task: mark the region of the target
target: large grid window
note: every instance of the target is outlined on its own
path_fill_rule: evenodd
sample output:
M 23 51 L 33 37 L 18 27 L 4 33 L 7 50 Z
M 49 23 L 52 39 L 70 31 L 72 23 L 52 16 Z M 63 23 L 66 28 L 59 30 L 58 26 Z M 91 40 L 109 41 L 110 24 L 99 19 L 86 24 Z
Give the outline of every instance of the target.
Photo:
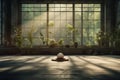
M 43 43 L 41 39 L 41 35 L 45 36 L 46 37 L 47 37 L 46 33 L 47 25 L 47 5 L 45 4 L 22 4 L 22 34 L 24 38 L 24 45 L 26 45 L 30 44 L 30 39 L 32 39 L 32 44 L 35 45 L 42 45 L 42 43 Z
M 76 40 L 78 43 L 79 41 L 81 45 L 95 45 L 97 44 L 96 39 L 96 32 L 97 34 L 100 29 L 100 25 L 101 27 L 100 23 L 101 23 L 100 19 L 101 21 L 100 17 L 101 13 L 100 15 L 101 11 L 100 4 L 75 4 L 75 28 L 77 28 L 78 32 L 76 34 Z
M 70 44 L 70 41 L 73 41 L 72 32 L 68 31 L 67 26 L 69 25 L 73 25 L 73 5 L 71 4 L 49 4 L 49 24 L 53 23 L 53 26 L 49 26 L 49 38 L 51 39 L 55 39 L 56 41 L 63 40 L 64 40 L 65 45 L 66 44 Z
M 101 16 L 101 8 L 100 4 L 22 4 L 22 11 L 21 9 L 22 15 L 22 34 L 24 38 L 30 37 L 30 33 L 33 40 L 33 45 L 44 45 L 44 41 L 50 41 L 48 40 L 53 39 L 56 41 L 58 41 L 62 39 L 64 41 L 64 45 L 68 44 L 72 44 L 70 43 L 76 41 L 80 44 L 78 45 L 97 45 L 96 38 L 96 33 L 100 30 Z M 24 44 L 29 44 L 29 41 L 26 39 L 24 40 Z

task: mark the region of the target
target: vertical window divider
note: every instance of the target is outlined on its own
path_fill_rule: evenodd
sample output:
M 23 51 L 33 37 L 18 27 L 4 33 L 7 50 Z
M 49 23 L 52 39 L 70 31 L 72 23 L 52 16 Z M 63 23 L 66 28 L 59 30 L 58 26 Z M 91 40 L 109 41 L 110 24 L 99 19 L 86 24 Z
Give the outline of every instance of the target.
M 60 6 L 60 27 L 61 27 L 61 11 L 62 13 L 61 8 L 61 3 Z M 61 34 L 60 33 L 60 35 L 61 35 Z M 61 28 L 60 28 L 60 29 L 61 29 Z
M 73 42 L 75 42 L 75 4 L 73 2 L 73 8 L 72 6 L 73 12 L 72 10 L 73 14 L 73 29 L 74 27 L 73 36 Z
M 81 44 L 83 47 L 83 4 L 81 4 Z
M 67 15 L 67 10 L 66 13 L 66 26 L 68 24 L 67 21 L 68 16 Z M 66 4 L 66 10 L 67 8 L 67 2 Z M 67 38 L 67 35 L 66 36 Z
M 46 29 L 47 37 L 47 45 L 48 45 L 49 33 L 49 29 L 48 31 L 49 27 L 49 4 L 47 2 L 47 31 Z
M 88 27 L 87 28 L 88 28 L 88 34 L 90 31 L 89 31 L 90 25 L 89 22 L 91 21 L 89 20 L 89 13 L 90 13 L 90 9 L 91 7 L 90 6 L 88 7 L 87 20 L 88 21 Z M 89 34 L 87 36 L 88 37 L 88 43 L 87 44 L 89 44 L 89 41 L 90 41 L 90 35 Z M 90 4 L 89 4 L 90 5 Z M 93 8 L 93 7 L 92 7 Z

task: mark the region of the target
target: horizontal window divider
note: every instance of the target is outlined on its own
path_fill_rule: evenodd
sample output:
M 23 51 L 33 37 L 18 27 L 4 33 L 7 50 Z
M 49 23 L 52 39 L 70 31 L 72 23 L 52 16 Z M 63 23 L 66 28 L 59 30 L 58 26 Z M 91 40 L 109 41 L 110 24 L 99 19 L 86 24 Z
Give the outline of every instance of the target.
M 23 12 L 48 12 L 46 11 L 20 11 Z

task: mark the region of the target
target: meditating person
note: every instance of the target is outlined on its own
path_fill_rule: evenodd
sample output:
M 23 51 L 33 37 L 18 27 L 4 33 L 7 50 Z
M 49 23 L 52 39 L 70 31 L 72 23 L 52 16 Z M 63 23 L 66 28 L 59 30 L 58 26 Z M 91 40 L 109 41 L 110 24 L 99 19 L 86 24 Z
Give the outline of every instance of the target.
M 57 58 L 56 59 L 52 59 L 52 61 L 68 61 L 68 59 L 64 58 L 64 54 L 60 52 L 60 53 L 57 54 Z

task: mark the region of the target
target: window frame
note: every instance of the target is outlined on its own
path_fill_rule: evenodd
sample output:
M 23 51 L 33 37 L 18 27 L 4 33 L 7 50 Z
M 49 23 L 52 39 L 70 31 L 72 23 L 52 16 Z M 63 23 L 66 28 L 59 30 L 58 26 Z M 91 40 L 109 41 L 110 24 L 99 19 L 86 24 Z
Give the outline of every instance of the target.
M 103 15 L 103 9 L 102 9 L 102 4 L 101 3 L 87 3 L 87 4 L 100 4 L 101 11 L 99 11 L 100 12 L 100 30 L 102 30 L 102 26 L 103 24 L 102 24 L 104 21 L 102 21 L 103 20 L 102 15 Z M 75 11 L 75 4 L 86 4 L 86 3 L 70 3 L 70 4 L 72 4 L 73 7 L 72 8 L 73 8 L 73 11 L 72 11 L 73 12 L 73 27 L 75 26 L 75 12 L 77 12 L 77 11 Z M 83 44 L 83 19 L 81 18 L 81 22 L 82 24 L 81 24 L 81 45 L 78 46 L 83 46 L 84 44 Z M 52 3 L 43 3 L 47 5 L 47 23 L 49 22 L 49 9 L 50 7 L 49 7 L 49 4 L 52 4 Z M 49 29 L 48 29 L 48 24 L 47 24 L 47 30 L 46 31 L 47 33 L 46 33 L 47 34 L 47 38 L 49 38 L 49 33 L 48 32 Z M 73 42 L 75 41 L 75 32 L 73 32 Z M 85 12 L 85 11 L 83 11 L 83 7 L 81 8 L 81 15 L 83 16 L 83 12 Z M 32 3 L 28 3 L 28 4 L 32 4 Z M 38 3 L 38 4 L 42 4 L 42 3 Z M 59 4 L 59 3 L 55 3 L 55 4 Z M 66 4 L 69 4 L 69 3 L 66 3 Z M 24 3 L 22 3 L 23 5 Z M 55 11 L 56 13 L 57 11 Z M 87 10 L 86 12 L 88 12 Z M 52 12 L 52 11 L 51 12 Z M 66 11 L 65 12 L 66 12 Z M 69 11 L 68 11 L 69 12 Z M 71 12 L 71 11 L 70 12 Z M 78 11 L 79 12 L 79 11 Z M 91 11 L 92 12 L 92 11 Z M 21 20 L 22 20 L 22 19 Z

